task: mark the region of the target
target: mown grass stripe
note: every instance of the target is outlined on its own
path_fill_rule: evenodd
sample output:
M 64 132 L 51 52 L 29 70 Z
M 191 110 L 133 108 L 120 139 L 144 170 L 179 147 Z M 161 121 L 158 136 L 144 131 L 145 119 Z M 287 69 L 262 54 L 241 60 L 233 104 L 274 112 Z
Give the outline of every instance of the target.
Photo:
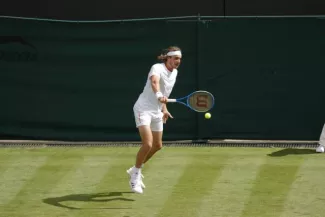
M 293 157 L 280 158 L 274 157 L 268 157 L 264 165 L 261 166 L 256 178 L 254 186 L 252 190 L 247 204 L 246 204 L 242 214 L 243 217 L 261 216 L 266 217 L 278 217 L 282 212 L 285 200 L 298 171 L 303 160 L 303 158 L 298 158 L 293 156 Z
M 1 194 L 0 199 L 0 205 L 6 204 L 12 200 L 20 190 L 27 181 L 32 178 L 37 169 L 43 165 L 46 161 L 47 157 L 22 157 L 11 163 L 5 171 L 1 174 L 0 181 L 0 190 Z
M 52 210 L 48 210 L 48 205 L 43 202 L 43 198 L 47 198 L 49 192 L 54 188 L 64 175 L 70 172 L 74 165 L 79 163 L 81 159 L 80 157 L 70 157 L 66 158 L 59 153 L 58 155 L 54 154 L 48 154 L 49 156 L 44 164 L 37 170 L 32 178 L 27 182 L 16 196 L 10 203 L 6 205 L 2 211 L 6 216 L 17 217 L 36 216 L 40 217 L 47 216 L 51 215 L 51 213 L 56 213 Z
M 307 217 L 311 216 L 316 217 L 323 217 L 325 214 L 325 205 L 324 207 L 325 196 L 324 191 L 325 193 L 324 176 L 320 175 L 320 171 L 325 171 L 325 164 L 319 162 L 324 160 L 324 156 L 309 156 L 309 158 L 306 158 L 299 171 L 297 174 L 296 179 L 291 188 L 283 210 L 282 217 Z
M 125 157 L 130 153 L 126 153 L 126 155 L 120 154 L 120 156 L 117 156 L 112 153 L 109 154 L 113 157 L 110 160 L 110 166 L 108 170 L 104 173 L 102 179 L 97 184 L 93 191 L 87 194 L 86 195 L 85 202 L 80 210 L 76 210 L 76 216 L 82 216 L 86 217 L 91 216 L 95 216 L 99 217 L 103 216 L 107 217 L 114 216 L 123 216 L 122 213 L 127 209 L 132 209 L 131 203 L 135 201 L 131 198 L 133 194 L 130 191 L 128 183 L 129 180 L 126 171 L 129 167 L 133 165 L 135 160 L 135 154 L 131 157 Z
M 161 210 L 155 217 L 163 217 L 167 216 L 172 217 L 185 216 L 189 217 L 194 216 L 198 216 L 199 212 L 200 212 L 199 207 L 204 196 L 209 193 L 213 185 L 215 180 L 219 177 L 220 173 L 223 169 L 226 159 L 227 161 L 228 156 L 226 155 L 219 156 L 217 157 L 212 154 L 193 156 L 192 155 L 189 163 L 184 170 L 184 171 L 178 182 L 174 187 L 171 194 Z
M 1 154 L 0 157 L 0 174 L 2 174 L 6 171 L 4 170 L 6 170 L 12 166 L 10 165 L 16 161 L 16 158 L 12 157 L 9 155 L 5 155 Z M 0 175 L 1 178 L 2 175 Z
M 244 207 L 245 203 L 249 196 L 252 187 L 256 177 L 258 170 L 265 158 L 260 156 L 250 158 L 240 159 L 236 156 L 228 160 L 227 163 L 221 172 L 220 177 L 216 179 L 214 185 L 209 193 L 205 196 L 203 202 L 202 200 L 200 211 L 198 217 L 209 217 L 213 216 L 228 217 L 235 217 L 240 216 Z
M 124 214 L 128 216 L 141 217 L 145 216 L 152 217 L 158 215 L 165 203 L 169 200 L 174 187 L 179 181 L 185 170 L 188 164 L 189 160 L 187 157 L 170 157 L 167 155 L 163 156 L 155 159 L 153 159 L 149 169 L 144 171 L 145 177 L 145 183 L 147 187 L 144 191 L 144 195 L 136 195 L 135 199 L 136 203 L 132 203 L 133 210 L 137 210 L 136 215 L 131 212 Z M 139 205 L 143 208 L 137 209 Z M 148 204 L 148 206 L 145 205 Z
M 86 156 L 80 164 L 76 166 L 74 170 L 64 176 L 44 201 L 46 203 L 50 205 L 61 213 L 65 213 L 67 211 L 77 210 L 82 209 L 83 206 L 92 199 L 91 195 L 93 194 L 97 187 L 98 183 L 100 183 L 102 179 L 110 168 L 110 159 L 106 157 Z M 75 212 L 69 215 L 70 216 L 74 216 Z
M 144 194 L 136 194 L 132 192 L 128 184 L 129 178 L 125 170 L 134 164 L 135 155 L 127 159 L 115 160 L 114 164 L 101 183 L 98 187 L 98 193 L 102 194 L 97 198 L 103 200 L 98 203 L 89 202 L 82 213 L 87 213 L 95 215 L 99 217 L 131 216 L 133 217 L 154 216 L 159 212 L 172 191 L 173 187 L 178 181 L 183 172 L 188 162 L 186 157 L 171 156 L 169 152 L 160 152 L 151 159 L 145 166 L 143 170 L 144 177 L 144 181 L 147 187 L 144 191 Z

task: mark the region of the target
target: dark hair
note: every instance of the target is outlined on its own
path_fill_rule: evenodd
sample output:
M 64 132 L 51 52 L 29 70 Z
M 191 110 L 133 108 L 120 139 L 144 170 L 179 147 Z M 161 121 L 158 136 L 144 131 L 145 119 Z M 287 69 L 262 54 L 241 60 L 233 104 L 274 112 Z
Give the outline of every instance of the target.
M 163 62 L 166 62 L 168 57 L 167 54 L 168 52 L 173 51 L 181 51 L 181 49 L 179 47 L 175 46 L 171 46 L 165 49 L 163 49 L 163 50 L 159 56 L 158 55 L 157 59 Z

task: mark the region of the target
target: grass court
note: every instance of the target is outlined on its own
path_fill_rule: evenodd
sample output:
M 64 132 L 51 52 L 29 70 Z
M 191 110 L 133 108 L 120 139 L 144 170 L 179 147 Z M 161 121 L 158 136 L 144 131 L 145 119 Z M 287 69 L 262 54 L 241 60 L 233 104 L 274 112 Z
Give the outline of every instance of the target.
M 128 184 L 129 179 L 125 171 L 134 163 L 137 147 L 62 147 L 40 148 L 0 148 L 0 216 L 7 217 L 129 217 L 290 217 L 320 217 L 325 215 L 325 154 L 315 154 L 313 149 L 250 148 L 222 147 L 165 147 L 143 168 L 144 182 L 147 187 L 142 195 L 131 193 Z

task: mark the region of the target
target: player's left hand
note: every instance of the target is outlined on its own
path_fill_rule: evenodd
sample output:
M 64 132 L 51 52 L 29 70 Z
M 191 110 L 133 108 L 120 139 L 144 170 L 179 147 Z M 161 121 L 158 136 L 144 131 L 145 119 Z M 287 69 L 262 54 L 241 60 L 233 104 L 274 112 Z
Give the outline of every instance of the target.
M 164 111 L 163 114 L 163 123 L 166 123 L 169 117 L 172 118 L 174 117 L 167 111 Z

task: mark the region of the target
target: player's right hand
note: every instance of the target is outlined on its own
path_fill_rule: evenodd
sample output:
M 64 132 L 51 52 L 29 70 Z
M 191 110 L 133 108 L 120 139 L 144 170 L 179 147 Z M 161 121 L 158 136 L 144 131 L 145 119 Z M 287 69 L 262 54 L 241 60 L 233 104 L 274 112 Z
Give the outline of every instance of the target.
M 162 103 L 167 103 L 167 99 L 169 99 L 165 96 L 161 97 L 160 96 L 159 101 Z

